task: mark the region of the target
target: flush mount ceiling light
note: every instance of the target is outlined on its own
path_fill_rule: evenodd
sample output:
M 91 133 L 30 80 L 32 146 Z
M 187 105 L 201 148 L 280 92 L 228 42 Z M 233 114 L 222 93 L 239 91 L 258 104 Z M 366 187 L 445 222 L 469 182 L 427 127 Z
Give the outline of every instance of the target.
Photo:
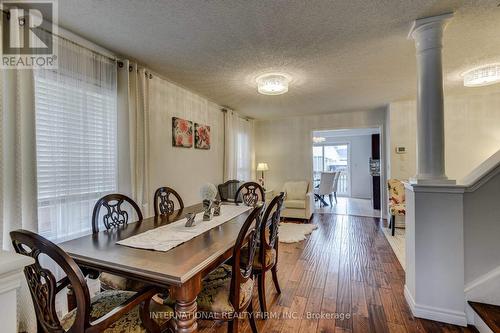
M 267 74 L 261 75 L 255 79 L 258 86 L 258 92 L 262 94 L 269 95 L 279 95 L 288 92 L 288 88 L 290 80 L 290 78 L 288 75 L 276 73 L 271 73 Z
M 479 67 L 470 70 L 462 74 L 464 82 L 464 87 L 478 87 L 490 85 L 500 82 L 500 64 L 491 64 Z
M 316 143 L 321 143 L 325 141 L 326 139 L 323 137 L 313 137 L 313 142 Z

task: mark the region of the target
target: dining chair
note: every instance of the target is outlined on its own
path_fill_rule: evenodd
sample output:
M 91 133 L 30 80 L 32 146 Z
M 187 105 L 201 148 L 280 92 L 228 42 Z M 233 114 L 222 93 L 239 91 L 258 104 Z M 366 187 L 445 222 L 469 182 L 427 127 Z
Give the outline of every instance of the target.
M 152 287 L 147 287 L 137 293 L 125 291 L 106 291 L 98 294 L 91 299 L 89 289 L 84 274 L 74 260 L 58 246 L 38 234 L 24 230 L 18 230 L 10 233 L 13 246 L 16 252 L 34 259 L 35 263 L 24 268 L 24 272 L 31 295 L 37 320 L 37 332 L 54 333 L 93 333 L 102 332 L 106 333 L 121 332 L 139 333 L 146 332 L 159 332 L 163 329 L 167 329 L 168 321 L 173 315 L 173 309 L 165 305 L 160 305 L 150 301 L 152 297 L 159 291 Z M 76 297 L 77 307 L 59 319 L 56 310 L 56 295 L 62 290 L 71 284 Z M 66 276 L 58 281 L 50 270 L 41 265 L 40 260 L 41 255 L 47 256 L 60 267 Z
M 218 185 L 218 193 L 221 201 L 226 202 L 232 202 L 241 182 L 238 180 L 229 180 L 221 184 Z
M 324 196 L 327 195 L 329 196 L 330 205 L 332 206 L 333 205 L 332 201 L 332 197 L 334 182 L 336 176 L 336 172 L 321 172 L 321 174 L 320 183 L 318 187 L 314 189 L 314 193 L 316 198 L 320 201 L 320 206 L 324 205 L 328 206 L 324 199 Z
M 248 312 L 248 317 L 250 324 L 253 333 L 258 333 L 256 325 L 252 302 L 253 284 L 254 286 L 253 273 L 253 259 L 256 253 L 260 236 L 261 212 L 264 205 L 259 205 L 252 210 L 240 230 L 233 249 L 231 265 L 223 264 L 207 275 L 202 282 L 202 290 L 197 298 L 198 312 L 201 318 L 220 320 L 228 322 L 228 333 L 237 333 L 239 324 L 238 319 L 243 312 Z M 242 258 L 248 258 L 244 262 Z
M 260 202 L 265 203 L 265 192 L 262 186 L 255 182 L 244 182 L 238 189 L 235 194 L 234 198 L 234 202 L 238 203 L 242 203 L 248 206 L 255 206 Z
M 332 190 L 336 204 L 338 202 L 337 200 L 337 196 L 339 180 L 342 174 L 342 171 L 336 171 L 335 174 L 334 182 L 333 183 Z
M 144 219 L 141 211 L 137 204 L 130 198 L 122 194 L 108 194 L 97 201 L 94 207 L 92 217 L 92 228 L 93 234 L 97 234 L 99 231 L 100 220 L 107 230 L 114 229 L 126 225 L 129 221 L 129 214 L 122 206 L 126 204 L 134 210 L 139 220 Z M 143 283 L 120 276 L 105 272 L 103 272 L 98 276 L 101 286 L 101 290 L 124 290 L 137 291 L 141 289 L 145 286 Z M 101 209 L 105 208 L 104 215 L 101 215 Z
M 265 280 L 266 282 L 266 272 L 271 271 L 274 285 L 278 294 L 281 294 L 277 273 L 278 255 L 278 232 L 285 193 L 281 192 L 278 196 L 274 197 L 268 206 L 263 216 L 260 232 L 260 244 L 254 259 L 253 262 L 253 274 L 257 277 L 260 308 L 262 313 L 267 313 Z M 244 263 L 248 260 L 245 256 L 243 258 Z M 263 318 L 267 318 L 267 316 L 263 316 Z
M 155 216 L 166 215 L 173 213 L 175 209 L 175 205 L 174 200 L 170 199 L 170 195 L 174 196 L 178 204 L 178 209 L 183 209 L 184 205 L 183 201 L 179 194 L 173 189 L 169 187 L 160 187 L 155 191 L 154 198 L 154 208 Z
M 252 298 L 254 282 L 253 275 L 253 264 L 256 253 L 259 246 L 261 222 L 261 215 L 264 205 L 257 205 L 246 219 L 239 232 L 233 248 L 231 260 L 221 265 L 207 275 L 202 281 L 202 289 L 197 298 L 197 305 L 198 317 L 202 320 L 228 321 L 228 333 L 237 333 L 239 324 L 238 320 L 242 313 L 247 310 L 250 324 L 253 333 L 258 333 L 253 309 Z M 160 304 L 175 305 L 175 300 L 168 295 L 161 295 L 163 299 L 153 298 Z

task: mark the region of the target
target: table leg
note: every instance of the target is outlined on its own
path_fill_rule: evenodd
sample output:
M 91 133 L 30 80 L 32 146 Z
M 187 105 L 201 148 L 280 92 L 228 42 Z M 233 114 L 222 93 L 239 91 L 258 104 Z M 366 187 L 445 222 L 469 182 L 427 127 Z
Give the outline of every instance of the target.
M 174 287 L 171 289 L 173 298 L 175 298 L 175 315 L 174 322 L 175 332 L 180 333 L 191 333 L 198 332 L 198 328 L 196 315 L 197 311 L 197 306 L 196 299 L 201 289 L 201 279 L 198 275 L 187 282 L 179 286 Z

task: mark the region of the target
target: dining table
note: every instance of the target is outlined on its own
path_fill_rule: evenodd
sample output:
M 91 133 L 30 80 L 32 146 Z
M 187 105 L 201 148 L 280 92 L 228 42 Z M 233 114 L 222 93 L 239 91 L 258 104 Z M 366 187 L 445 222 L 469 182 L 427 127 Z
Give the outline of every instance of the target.
M 198 331 L 197 318 L 197 306 L 196 299 L 201 290 L 202 280 L 205 276 L 232 256 L 232 251 L 239 232 L 246 219 L 250 215 L 251 210 L 246 211 L 222 224 L 207 231 L 165 252 L 130 247 L 117 244 L 117 242 L 153 229 L 161 227 L 182 219 L 189 213 L 199 213 L 203 211 L 203 204 L 195 204 L 173 212 L 173 214 L 150 217 L 109 230 L 102 230 L 95 234 L 88 235 L 62 243 L 59 246 L 70 255 L 80 267 L 94 271 L 110 273 L 169 290 L 171 298 L 175 300 L 173 327 L 177 333 L 190 333 Z M 224 210 L 224 204 L 220 207 Z

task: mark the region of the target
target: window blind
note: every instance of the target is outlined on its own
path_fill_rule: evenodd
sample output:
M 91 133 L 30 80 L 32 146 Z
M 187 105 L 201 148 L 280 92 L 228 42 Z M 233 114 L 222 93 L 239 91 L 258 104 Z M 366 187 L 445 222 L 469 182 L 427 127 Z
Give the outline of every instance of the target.
M 37 166 L 39 233 L 53 241 L 62 241 L 91 232 L 91 217 L 93 206 L 100 197 L 107 193 L 117 191 L 117 131 L 116 90 L 113 86 L 97 84 L 80 79 L 74 75 L 69 76 L 44 70 L 35 74 L 35 87 Z

